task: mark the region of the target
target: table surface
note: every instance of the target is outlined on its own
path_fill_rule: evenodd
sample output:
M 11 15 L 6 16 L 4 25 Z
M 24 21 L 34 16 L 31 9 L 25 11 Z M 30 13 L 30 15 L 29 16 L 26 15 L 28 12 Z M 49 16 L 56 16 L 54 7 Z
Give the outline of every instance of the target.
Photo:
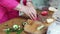
M 12 24 L 17 24 L 21 26 L 22 26 L 22 22 L 25 22 L 27 20 L 23 18 L 13 18 L 15 19 L 8 20 L 8 21 L 1 24 L 0 25 L 0 34 L 4 34 L 6 33 L 2 30 L 5 29 L 7 27 L 12 27 L 14 25 Z M 24 31 L 20 34 L 26 34 Z M 17 34 L 14 32 L 10 33 L 13 34 Z M 51 16 L 52 13 L 49 12 Z M 4 26 L 7 24 L 8 24 L 8 26 Z

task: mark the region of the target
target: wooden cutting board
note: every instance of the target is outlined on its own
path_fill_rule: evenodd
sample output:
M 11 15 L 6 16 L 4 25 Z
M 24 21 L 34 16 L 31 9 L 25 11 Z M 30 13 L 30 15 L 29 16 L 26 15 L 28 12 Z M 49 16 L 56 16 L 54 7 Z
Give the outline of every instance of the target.
M 25 22 L 27 20 L 23 18 L 13 18 L 15 19 L 8 20 L 8 21 L 1 24 L 0 25 L 0 34 L 7 34 L 2 30 L 8 27 L 11 27 L 15 24 L 17 24 L 21 26 L 22 28 L 22 22 Z M 24 32 L 24 31 L 20 34 L 26 34 L 28 34 Z M 49 15 L 52 15 L 52 12 L 49 12 Z M 10 33 L 13 34 L 17 34 L 14 32 Z M 4 26 L 7 24 L 9 26 Z M 24 17 L 26 16 L 27 17 L 25 14 Z M 40 12 L 39 10 L 38 13 Z

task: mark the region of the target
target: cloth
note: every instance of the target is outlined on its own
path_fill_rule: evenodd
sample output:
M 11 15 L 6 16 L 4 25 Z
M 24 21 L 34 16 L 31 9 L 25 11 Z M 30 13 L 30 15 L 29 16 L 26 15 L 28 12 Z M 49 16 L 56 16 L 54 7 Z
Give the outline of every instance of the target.
M 55 22 L 51 24 L 48 28 L 47 34 L 60 34 L 60 22 L 56 21 Z
M 56 20 L 58 16 L 60 19 L 60 0 L 49 0 L 49 3 L 51 7 L 57 8 L 58 11 L 54 11 L 54 12 L 53 16 Z
M 19 17 L 18 11 L 13 9 L 15 8 L 18 4 L 21 4 L 19 2 L 21 1 L 19 0 L 0 0 L 0 24 L 10 19 L 17 17 Z
M 58 11 L 54 11 L 53 17 L 57 20 L 53 22 L 48 28 L 47 34 L 60 34 L 60 0 L 50 0 L 49 2 L 51 7 L 57 8 Z

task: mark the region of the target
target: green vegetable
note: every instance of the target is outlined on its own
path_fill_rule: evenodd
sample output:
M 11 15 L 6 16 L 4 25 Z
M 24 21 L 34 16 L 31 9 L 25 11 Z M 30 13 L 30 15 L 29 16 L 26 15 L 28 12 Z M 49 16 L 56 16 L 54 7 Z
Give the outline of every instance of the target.
M 26 25 L 27 23 L 28 22 L 23 22 L 23 25 Z
M 10 30 L 9 27 L 6 31 L 6 34 L 10 34 Z
M 20 27 L 17 25 L 13 25 L 14 30 L 15 29 L 18 29 Z
M 21 32 L 25 29 L 21 28 L 23 29 L 18 30 L 16 34 L 21 34 Z

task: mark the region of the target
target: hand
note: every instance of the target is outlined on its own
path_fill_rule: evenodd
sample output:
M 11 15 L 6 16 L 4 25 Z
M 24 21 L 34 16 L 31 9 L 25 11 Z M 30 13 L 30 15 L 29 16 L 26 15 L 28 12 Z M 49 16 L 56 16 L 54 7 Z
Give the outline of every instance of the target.
M 37 17 L 36 12 L 36 11 L 32 5 L 33 4 L 28 3 L 27 6 L 23 6 L 20 11 L 24 12 L 24 13 L 30 17 L 31 19 L 36 20 Z

